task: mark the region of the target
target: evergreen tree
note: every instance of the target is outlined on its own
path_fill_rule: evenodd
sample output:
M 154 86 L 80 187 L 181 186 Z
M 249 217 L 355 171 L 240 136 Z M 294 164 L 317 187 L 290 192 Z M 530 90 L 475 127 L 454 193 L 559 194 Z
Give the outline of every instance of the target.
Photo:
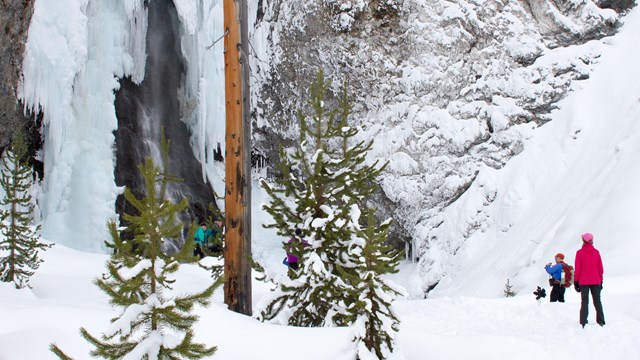
M 17 132 L 14 137 L 11 147 L 6 150 L 1 159 L 0 170 L 0 185 L 4 189 L 5 196 L 0 202 L 0 226 L 3 237 L 0 241 L 0 280 L 14 283 L 16 288 L 31 287 L 28 283 L 30 277 L 39 266 L 42 261 L 38 256 L 39 250 L 45 250 L 51 246 L 40 242 L 38 233 L 40 226 L 32 228 L 34 205 L 30 192 L 33 184 L 33 172 L 27 161 L 27 149 L 22 132 Z
M 354 341 L 357 345 L 357 359 L 371 359 L 374 355 L 379 359 L 386 359 L 393 351 L 394 338 L 398 330 L 399 321 L 391 308 L 391 304 L 400 291 L 394 288 L 392 284 L 382 278 L 384 274 L 396 273 L 400 254 L 386 243 L 390 224 L 390 219 L 377 227 L 373 209 L 368 209 L 367 214 L 367 227 L 363 230 L 357 229 L 358 238 L 352 244 L 351 253 L 355 256 L 356 266 L 356 277 L 348 280 L 354 284 L 353 295 L 357 300 L 348 309 L 355 323 L 355 334 Z
M 346 308 L 356 300 L 351 297 L 353 284 L 345 283 L 345 273 L 353 272 L 356 265 L 349 253 L 349 245 L 355 235 L 355 228 L 351 225 L 353 205 L 365 201 L 376 189 L 374 180 L 384 168 L 377 163 L 365 165 L 365 157 L 373 143 L 358 142 L 351 144 L 358 130 L 348 126 L 348 118 L 352 110 L 344 92 L 333 108 L 327 109 L 325 102 L 328 97 L 328 84 L 324 79 L 323 73 L 319 72 L 310 89 L 310 115 L 298 110 L 300 129 L 299 143 L 290 155 L 280 148 L 281 163 L 278 168 L 281 173 L 273 186 L 263 180 L 262 185 L 271 198 L 264 208 L 274 218 L 274 223 L 265 226 L 269 228 L 276 228 L 279 235 L 294 238 L 296 228 L 301 228 L 306 243 L 300 240 L 282 244 L 284 249 L 299 256 L 301 260 L 299 270 L 290 272 L 290 279 L 281 281 L 272 299 L 265 307 L 259 316 L 264 320 L 276 319 L 280 322 L 298 326 L 315 326 L 350 325 L 350 315 Z
M 512 290 L 513 287 L 510 283 L 509 279 L 507 279 L 503 293 L 505 297 L 512 297 L 516 296 L 516 293 Z
M 176 281 L 171 275 L 177 271 L 180 263 L 194 261 L 192 244 L 188 241 L 175 256 L 171 257 L 162 252 L 163 239 L 179 237 L 183 226 L 177 219 L 177 215 L 189 206 L 185 198 L 178 205 L 166 199 L 166 185 L 172 178 L 156 167 L 148 157 L 139 167 L 145 183 L 146 196 L 140 199 L 136 198 L 129 189 L 125 189 L 124 197 L 135 209 L 138 214 L 123 214 L 124 219 L 128 224 L 127 231 L 135 235 L 131 242 L 121 239 L 116 225 L 113 221 L 108 224 L 112 240 L 108 245 L 115 251 L 107 263 L 108 274 L 95 280 L 96 285 L 108 295 L 113 306 L 123 309 L 112 321 L 110 328 L 98 339 L 83 328 L 79 331 L 95 348 L 90 355 L 109 359 L 120 359 L 124 357 L 135 359 L 199 359 L 213 354 L 217 349 L 194 342 L 192 326 L 199 317 L 191 313 L 195 304 L 207 306 L 214 291 L 222 283 L 220 278 L 203 291 L 193 294 L 172 294 L 172 284 Z M 68 357 L 53 343 L 50 349 L 63 360 Z M 189 238 L 193 237 L 196 225 L 192 225 Z M 168 149 L 164 148 L 165 170 Z

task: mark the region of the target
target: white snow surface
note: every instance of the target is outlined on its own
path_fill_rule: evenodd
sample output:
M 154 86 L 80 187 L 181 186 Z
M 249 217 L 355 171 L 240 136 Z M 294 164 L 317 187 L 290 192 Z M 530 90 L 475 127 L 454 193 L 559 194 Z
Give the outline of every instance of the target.
M 607 325 L 603 327 L 589 325 L 583 330 L 578 323 L 579 294 L 568 288 L 565 303 L 549 303 L 547 299 L 538 303 L 531 293 L 540 282 L 532 277 L 517 297 L 505 298 L 496 293 L 491 299 L 468 296 L 446 296 L 426 299 L 404 298 L 394 302 L 394 308 L 401 322 L 392 359 L 420 360 L 425 359 L 537 359 L 541 358 L 584 359 L 635 359 L 640 357 L 640 288 L 640 274 L 633 272 L 629 254 L 621 250 L 635 240 L 626 239 L 618 241 L 616 247 L 601 247 L 605 264 L 605 284 L 602 296 Z M 95 335 L 114 331 L 109 321 L 117 313 L 108 303 L 108 298 L 91 281 L 105 272 L 106 255 L 78 251 L 58 244 L 41 255 L 45 261 L 31 280 L 33 289 L 17 290 L 10 284 L 0 282 L 0 360 L 55 359 L 47 348 L 52 341 L 76 359 L 89 359 L 90 344 L 83 339 L 78 330 L 82 326 Z M 195 326 L 196 340 L 219 349 L 211 359 L 228 360 L 279 359 L 285 354 L 300 354 L 310 360 L 353 360 L 357 349 L 351 340 L 357 328 L 304 328 L 262 323 L 254 318 L 229 311 L 224 303 L 221 289 L 214 294 L 212 305 L 207 308 L 195 307 L 200 318 Z M 192 292 L 204 289 L 211 281 L 209 273 L 193 265 L 183 265 L 176 276 L 175 292 Z M 284 255 L 278 240 L 259 230 L 257 236 L 270 239 L 257 244 L 261 260 L 266 256 L 280 260 Z M 268 285 L 253 279 L 253 312 L 269 292 Z M 393 280 L 411 287 L 410 275 L 417 265 L 404 262 L 401 266 L 401 272 L 393 276 Z M 277 261 L 265 261 L 269 271 L 283 277 L 287 268 Z M 495 275 L 491 269 L 481 268 L 476 275 L 489 279 Z M 158 345 L 144 343 L 139 351 Z M 504 252 L 502 257 L 509 257 L 512 253 Z M 594 321 L 593 307 L 589 320 Z M 544 274 L 541 265 L 536 272 Z

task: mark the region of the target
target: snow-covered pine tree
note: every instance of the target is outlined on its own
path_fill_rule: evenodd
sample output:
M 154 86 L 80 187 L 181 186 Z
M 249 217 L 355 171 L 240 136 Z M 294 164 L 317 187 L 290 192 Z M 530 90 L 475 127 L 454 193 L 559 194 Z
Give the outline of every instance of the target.
M 188 241 L 175 256 L 169 256 L 161 251 L 164 238 L 178 238 L 183 226 L 176 216 L 189 206 L 185 198 L 178 205 L 165 198 L 166 184 L 171 179 L 148 158 L 139 167 L 145 183 L 146 196 L 140 199 L 136 198 L 129 189 L 125 189 L 125 199 L 136 209 L 136 214 L 124 214 L 128 232 L 135 235 L 132 241 L 123 240 L 115 223 L 110 221 L 109 226 L 112 242 L 107 244 L 115 250 L 107 264 L 108 273 L 96 280 L 96 285 L 110 297 L 110 303 L 123 311 L 112 320 L 111 327 L 98 338 L 90 334 L 85 328 L 81 328 L 81 333 L 95 348 L 90 355 L 110 359 L 197 359 L 212 355 L 217 348 L 193 342 L 194 335 L 192 327 L 199 317 L 191 312 L 195 304 L 207 306 L 214 291 L 222 282 L 220 278 L 203 291 L 188 295 L 172 293 L 172 285 L 176 280 L 170 276 L 179 269 L 180 263 L 193 262 L 195 258 L 192 253 L 193 245 Z M 69 358 L 53 343 L 50 349 L 62 359 Z M 192 225 L 189 238 L 193 237 L 196 225 Z M 166 152 L 165 148 L 165 166 L 166 170 Z
M 356 263 L 354 279 L 353 274 L 348 274 L 350 283 L 354 284 L 353 295 L 358 300 L 351 304 L 348 310 L 354 320 L 355 326 L 355 336 L 353 340 L 357 347 L 357 359 L 386 359 L 393 351 L 394 339 L 398 329 L 399 322 L 391 307 L 392 303 L 401 292 L 381 276 L 388 274 L 397 273 L 398 262 L 401 254 L 396 251 L 386 242 L 391 222 L 390 218 L 377 227 L 373 209 L 367 209 L 366 229 L 362 230 L 358 228 L 357 236 L 352 243 L 350 251 Z M 353 216 L 354 220 L 359 217 L 359 211 L 354 204 Z
M 283 280 L 260 315 L 261 320 L 271 320 L 277 318 L 279 322 L 297 326 L 333 326 L 349 325 L 349 314 L 346 309 L 354 301 L 349 290 L 352 285 L 343 279 L 343 273 L 352 271 L 355 264 L 348 253 L 350 243 L 355 233 L 350 223 L 352 205 L 363 201 L 375 191 L 375 179 L 384 168 L 377 163 L 364 165 L 366 153 L 371 148 L 371 142 L 350 144 L 358 129 L 348 127 L 347 122 L 351 109 L 345 93 L 331 110 L 326 108 L 328 84 L 320 71 L 310 88 L 310 116 L 299 110 L 300 133 L 298 145 L 290 155 L 280 149 L 281 163 L 277 166 L 281 174 L 272 185 L 263 180 L 262 185 L 271 198 L 264 208 L 274 218 L 274 223 L 265 225 L 269 228 L 276 228 L 279 235 L 294 238 L 295 228 L 300 228 L 307 245 L 297 240 L 291 250 L 301 258 L 299 271 L 290 271 L 291 278 Z M 286 252 L 291 245 L 284 242 L 283 246 Z
M 30 193 L 33 183 L 33 172 L 26 159 L 27 149 L 22 132 L 16 132 L 11 145 L 4 153 L 1 159 L 0 170 L 0 186 L 4 189 L 5 196 L 0 202 L 0 226 L 2 234 L 0 241 L 0 280 L 7 282 L 13 282 L 16 288 L 30 287 L 29 278 L 39 266 L 42 261 L 38 256 L 39 250 L 45 250 L 51 246 L 39 241 L 40 237 L 37 233 L 39 226 L 32 227 L 34 204 Z

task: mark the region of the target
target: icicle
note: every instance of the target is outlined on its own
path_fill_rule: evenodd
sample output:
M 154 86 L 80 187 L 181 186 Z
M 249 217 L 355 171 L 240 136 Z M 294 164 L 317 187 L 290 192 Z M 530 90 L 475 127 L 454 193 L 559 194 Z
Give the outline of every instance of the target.
M 123 0 L 123 4 L 129 21 L 129 37 L 125 45 L 127 52 L 131 58 L 131 62 L 125 65 L 125 73 L 130 74 L 133 82 L 139 84 L 144 80 L 146 60 L 146 37 L 148 25 L 147 9 L 144 5 L 144 0 Z

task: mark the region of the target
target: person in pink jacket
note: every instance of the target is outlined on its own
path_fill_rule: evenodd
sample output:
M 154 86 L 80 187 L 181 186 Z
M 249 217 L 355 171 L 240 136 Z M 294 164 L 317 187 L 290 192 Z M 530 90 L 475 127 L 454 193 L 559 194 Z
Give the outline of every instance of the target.
M 593 245 L 593 236 L 590 232 L 582 235 L 583 246 L 576 253 L 574 279 L 575 290 L 581 293 L 580 324 L 584 327 L 588 323 L 589 299 L 589 293 L 591 293 L 596 313 L 596 322 L 601 326 L 605 326 L 605 320 L 601 300 L 601 295 L 603 280 L 603 266 L 601 257 L 599 252 Z

